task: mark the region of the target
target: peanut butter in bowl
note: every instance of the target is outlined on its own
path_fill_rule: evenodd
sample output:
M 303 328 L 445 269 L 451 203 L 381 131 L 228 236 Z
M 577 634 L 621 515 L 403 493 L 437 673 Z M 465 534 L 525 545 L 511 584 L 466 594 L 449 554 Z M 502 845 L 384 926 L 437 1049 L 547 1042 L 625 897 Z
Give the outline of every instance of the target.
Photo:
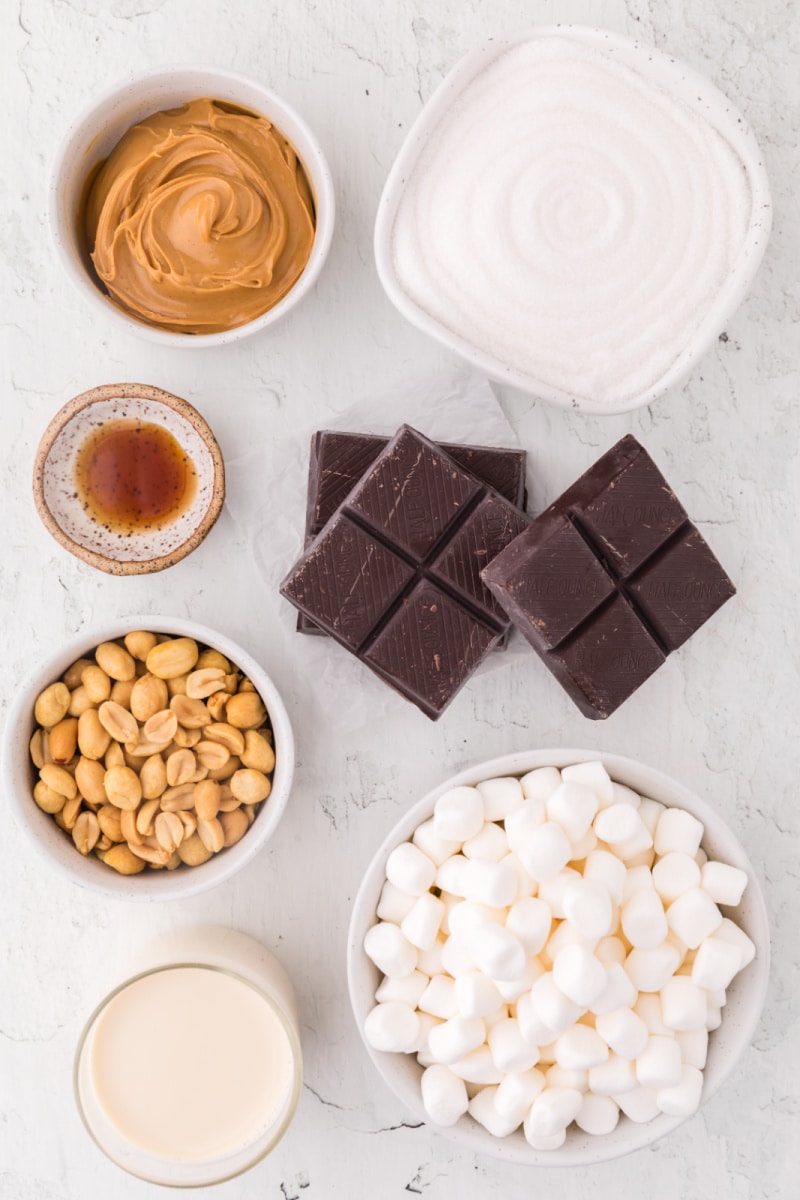
M 82 216 L 83 231 L 97 280 L 120 309 L 147 325 L 169 331 L 196 335 L 224 332 L 253 321 L 275 306 L 297 282 L 311 255 L 315 234 L 315 207 L 307 175 L 292 145 L 266 117 L 217 100 L 202 98 L 145 118 L 125 133 L 88 186 Z

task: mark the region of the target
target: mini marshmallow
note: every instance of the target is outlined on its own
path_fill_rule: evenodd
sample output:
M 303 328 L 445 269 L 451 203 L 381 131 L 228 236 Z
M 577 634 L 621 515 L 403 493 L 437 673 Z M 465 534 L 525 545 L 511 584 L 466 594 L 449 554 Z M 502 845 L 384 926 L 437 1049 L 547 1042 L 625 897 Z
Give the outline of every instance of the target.
M 499 1021 L 507 1019 L 511 1015 L 509 1011 L 509 1005 L 502 1001 L 496 1010 L 484 1019 L 484 1023 L 486 1027 L 488 1039 L 488 1033 Z
M 502 777 L 480 782 L 477 787 L 483 799 L 484 812 L 485 820 L 491 822 L 505 820 L 513 810 L 524 804 L 524 794 L 520 781 L 512 777 Z
M 727 989 L 734 977 L 739 971 L 741 963 L 741 952 L 738 947 L 715 936 L 704 939 L 697 950 L 692 964 L 691 975 L 692 982 L 698 987 L 710 990 Z
M 410 1050 L 410 1053 L 417 1054 L 418 1062 L 420 1054 L 426 1056 L 429 1050 L 428 1043 L 428 1038 L 431 1030 L 440 1023 L 439 1019 L 431 1015 L 417 1010 L 419 1019 L 419 1028 L 418 1035 L 413 1045 Z
M 448 858 L 456 854 L 459 850 L 461 845 L 459 841 L 443 838 L 435 832 L 433 817 L 418 826 L 413 834 L 412 841 L 437 867 Z
M 462 1058 L 471 1051 L 482 1045 L 485 1038 L 485 1027 L 482 1020 L 453 1016 L 431 1030 L 428 1039 L 430 1053 L 440 1062 L 450 1065 Z
M 704 831 L 702 823 L 683 809 L 668 807 L 661 815 L 657 825 L 654 840 L 656 852 L 660 857 L 674 851 L 693 857 L 697 854 Z
M 639 995 L 632 1007 L 634 1012 L 643 1020 L 648 1029 L 649 1033 L 661 1036 L 671 1036 L 672 1032 L 664 1023 L 662 1017 L 660 993 L 644 993 Z
M 652 871 L 653 886 L 665 904 L 671 903 L 687 890 L 700 886 L 701 872 L 693 857 L 679 852 L 670 852 L 654 864 Z
M 518 979 L 523 975 L 526 964 L 526 954 L 520 940 L 506 928 L 489 924 L 476 927 L 472 935 L 470 948 L 478 968 L 493 979 L 506 980 Z
M 616 904 L 620 904 L 623 896 L 627 872 L 624 864 L 613 854 L 606 850 L 599 849 L 591 852 L 586 858 L 583 875 L 584 881 L 593 881 L 601 884 L 607 889 L 612 900 Z
M 660 1110 L 656 1102 L 656 1091 L 636 1085 L 633 1089 L 613 1097 L 621 1110 L 633 1123 L 647 1123 L 659 1115 Z
M 584 1009 L 600 996 L 606 985 L 606 970 L 590 951 L 579 945 L 570 945 L 559 951 L 553 963 L 553 979 L 559 990 L 570 1000 Z
M 495 908 L 505 908 L 514 902 L 517 894 L 518 882 L 514 869 L 507 862 L 492 862 L 476 858 L 467 861 L 461 876 L 462 886 L 466 899 Z
M 533 896 L 537 891 L 538 885 L 524 867 L 516 853 L 510 852 L 500 861 L 511 866 L 516 874 L 518 884 L 515 902 Z
M 619 937 L 613 936 L 608 936 L 600 939 L 594 950 L 595 955 L 607 968 L 613 963 L 623 966 L 628 952 L 625 945 Z
M 409 975 L 401 977 L 391 977 L 385 976 L 375 993 L 375 999 L 380 1003 L 398 1002 L 409 1005 L 413 1010 L 417 1007 L 419 1000 L 429 983 L 428 977 L 419 970 L 414 970 Z
M 388 1052 L 410 1052 L 419 1033 L 419 1016 L 409 1005 L 396 1002 L 391 1003 L 380 1003 L 373 1008 L 367 1016 L 364 1023 L 364 1035 L 371 1046 L 376 1050 Z
M 720 1026 L 722 1019 L 722 1007 L 709 1002 L 707 1012 L 705 1025 L 707 1032 L 712 1032 Z
M 601 883 L 584 879 L 576 875 L 575 879 L 570 879 L 563 895 L 563 910 L 565 916 L 581 935 L 589 939 L 601 938 L 609 933 L 613 922 L 613 907 L 608 889 Z
M 549 1066 L 555 1065 L 555 1041 L 547 1045 L 542 1045 L 539 1049 L 539 1066 L 543 1069 Z
M 702 941 L 716 931 L 722 923 L 722 915 L 708 893 L 699 888 L 690 888 L 669 905 L 666 911 L 666 915 L 669 926 L 690 949 L 697 949 Z
M 598 800 L 596 794 L 587 786 L 574 780 L 570 780 L 563 783 L 546 801 L 546 809 L 548 821 L 558 822 L 571 842 L 576 843 L 586 834 L 598 810 Z
M 569 1000 L 556 985 L 552 972 L 548 972 L 539 978 L 528 994 L 533 1011 L 540 1021 L 557 1036 L 576 1022 L 584 1010 L 583 1006 Z M 525 1038 L 530 1038 L 521 1010 L 525 997 L 521 997 L 518 1003 L 518 1015 Z
M 740 950 L 742 957 L 740 970 L 745 968 L 755 957 L 756 949 L 755 945 L 746 933 L 729 918 L 724 918 L 714 933 L 715 937 L 737 946 Z
M 582 838 L 578 841 L 572 843 L 572 855 L 571 862 L 581 862 L 597 847 L 598 839 L 594 829 L 590 826 Z
M 680 1083 L 682 1071 L 680 1048 L 674 1038 L 653 1035 L 649 1039 L 646 1047 L 635 1063 L 636 1079 L 641 1086 L 655 1089 L 672 1087 Z
M 500 1114 L 510 1120 L 516 1120 L 517 1124 L 522 1121 L 534 1099 L 542 1092 L 546 1084 L 545 1076 L 538 1070 L 532 1069 L 527 1072 L 506 1074 L 498 1086 L 494 1098 L 495 1107 Z
M 740 903 L 748 881 L 747 873 L 741 869 L 719 862 L 709 860 L 703 866 L 701 872 L 701 888 L 707 892 L 715 903 L 728 906 L 735 906 Z
M 463 896 L 461 880 L 463 868 L 468 861 L 462 854 L 456 854 L 442 862 L 436 872 L 435 881 L 436 885 L 441 891 L 457 896 Z
M 440 934 L 429 949 L 418 951 L 417 969 L 429 977 L 443 973 L 444 969 L 442 961 L 443 950 L 448 941 Z
M 583 1098 L 582 1093 L 574 1089 L 554 1088 L 548 1087 L 536 1097 L 524 1122 L 525 1136 L 550 1137 L 566 1129 L 581 1109 Z
M 608 1045 L 596 1031 L 583 1024 L 577 1023 L 558 1037 L 555 1045 L 556 1063 L 566 1070 L 588 1070 L 599 1065 L 607 1060 L 609 1055 Z
M 445 942 L 441 954 L 441 973 L 445 973 L 457 979 L 464 973 L 475 969 L 475 963 L 471 952 L 466 944 L 460 938 L 450 935 Z
M 452 907 L 448 913 L 448 925 L 451 935 L 461 940 L 465 945 L 469 945 L 472 936 L 477 928 L 492 924 L 499 925 L 505 920 L 505 913 L 501 910 L 472 901 L 464 900 Z
M 611 787 L 611 798 L 607 804 L 603 804 L 602 807 L 607 807 L 613 803 L 625 803 L 637 809 L 641 806 L 642 798 L 634 790 L 627 786 L 613 781 Z
M 418 898 L 401 890 L 388 880 L 384 883 L 381 893 L 381 897 L 376 911 L 378 916 L 381 920 L 390 922 L 399 925 L 414 905 Z
M 588 1069 L 566 1069 L 556 1062 L 545 1071 L 546 1083 L 548 1087 L 562 1087 L 577 1090 L 583 1093 L 588 1092 Z
M 494 1065 L 488 1045 L 482 1044 L 462 1057 L 450 1064 L 451 1071 L 468 1084 L 482 1086 L 499 1084 L 505 1074 Z
M 445 1020 L 454 1017 L 459 1011 L 455 990 L 455 981 L 447 975 L 437 975 L 430 980 L 420 997 L 418 1004 L 419 1009 L 423 1012 Z
M 707 996 L 705 991 L 698 987 L 688 976 L 676 975 L 667 981 L 661 990 L 661 1005 L 664 1024 L 670 1029 L 684 1031 L 698 1029 L 704 1027 L 707 1014 Z
M 595 761 L 570 765 L 561 771 L 563 781 L 579 783 L 592 791 L 596 798 L 598 807 L 606 807 L 613 803 L 614 787 L 603 764 Z
M 513 1132 L 521 1122 L 513 1121 L 499 1113 L 495 1105 L 496 1086 L 489 1086 L 482 1088 L 469 1102 L 469 1114 L 491 1134 L 495 1137 L 502 1138 Z
M 439 837 L 454 841 L 463 842 L 476 835 L 482 827 L 485 819 L 483 797 L 475 787 L 454 787 L 443 794 L 436 802 L 434 809 L 434 831 Z
M 644 850 L 634 853 L 632 845 L 626 844 L 627 845 L 615 847 L 615 851 L 629 869 L 634 867 L 643 866 L 651 869 L 656 859 L 655 852 L 652 846 Z
M 552 915 L 548 905 L 541 898 L 529 897 L 518 901 L 510 907 L 506 920 L 506 926 L 521 942 L 527 955 L 534 956 L 539 954 L 550 936 Z
M 539 958 L 533 958 L 529 957 L 526 962 L 525 968 L 519 979 L 510 981 L 506 980 L 494 980 L 495 985 L 503 1001 L 509 1003 L 516 1002 L 525 992 L 529 990 L 546 969 Z
M 406 939 L 398 926 L 390 922 L 380 922 L 367 931 L 364 941 L 364 951 L 383 974 L 391 977 L 408 975 L 415 969 L 417 962 L 417 951 Z
M 581 1108 L 575 1117 L 575 1122 L 584 1132 L 594 1135 L 607 1135 L 615 1129 L 619 1118 L 619 1106 L 611 1097 L 594 1095 L 590 1093 L 584 1095 Z
M 591 1012 L 597 1016 L 620 1008 L 633 1006 L 637 996 L 637 990 L 624 967 L 620 963 L 612 962 L 606 969 L 606 983 L 602 992 L 595 998 L 590 1007 Z
M 408 941 L 418 949 L 430 949 L 436 940 L 445 910 L 445 904 L 431 893 L 427 892 L 419 897 L 401 924 L 401 931 Z
M 600 1064 L 590 1069 L 589 1074 L 589 1090 L 597 1095 L 617 1097 L 621 1094 L 632 1090 L 636 1085 L 636 1078 L 633 1062 L 611 1052 L 606 1062 Z
M 497 863 L 509 853 L 508 840 L 504 829 L 492 821 L 487 821 L 477 835 L 465 842 L 462 848 L 463 855 L 470 859 L 482 859 Z
M 433 884 L 437 873 L 436 867 L 430 858 L 411 842 L 405 842 L 394 848 L 387 859 L 386 868 L 387 877 L 395 886 L 409 894 L 418 896 L 428 891 Z
M 570 884 L 581 880 L 580 874 L 572 868 L 566 867 L 556 875 L 540 884 L 538 890 L 538 897 L 549 905 L 553 918 L 561 920 L 567 916 L 564 906 L 564 900 L 567 889 Z
M 620 915 L 622 930 L 632 946 L 652 949 L 658 946 L 666 939 L 668 932 L 668 925 L 661 899 L 652 887 L 645 887 L 634 892 L 622 907 Z
M 524 796 L 528 801 L 535 800 L 546 801 L 553 792 L 561 785 L 562 775 L 556 767 L 543 767 L 531 771 L 521 778 L 520 782 Z
M 571 856 L 571 848 L 568 838 L 560 825 L 554 822 L 548 821 L 526 833 L 516 851 L 524 867 L 534 879 L 540 882 L 551 878 L 565 867 Z
M 652 873 L 646 865 L 634 866 L 628 865 L 622 899 L 623 906 L 637 891 L 646 890 L 653 891 Z
M 635 838 L 647 837 L 649 845 L 653 843 L 635 808 L 628 804 L 622 804 L 614 804 L 600 811 L 595 818 L 594 827 L 598 838 L 611 846 L 629 843 Z
M 423 1104 L 428 1115 L 434 1124 L 445 1127 L 453 1126 L 468 1109 L 469 1103 L 465 1082 L 452 1073 L 449 1068 L 442 1064 L 436 1064 L 429 1067 L 423 1072 L 420 1083 Z
M 653 839 L 659 821 L 666 807 L 664 804 L 649 798 L 642 798 L 641 802 L 637 810 L 640 818 Z
M 494 1064 L 500 1071 L 516 1073 L 524 1072 L 533 1068 L 538 1060 L 538 1049 L 527 1042 L 523 1037 L 517 1019 L 507 1018 L 494 1024 L 488 1033 L 487 1040 Z
M 653 948 L 633 948 L 627 957 L 624 969 L 638 992 L 658 992 L 680 966 L 680 953 L 666 940 L 660 946 Z
M 519 1024 L 522 1035 L 527 1042 L 538 1049 L 552 1040 L 554 1036 L 554 1032 L 541 1018 L 529 991 L 519 997 L 516 1007 L 516 1018 Z
M 597 1033 L 611 1049 L 622 1058 L 633 1060 L 644 1052 L 649 1038 L 649 1030 L 642 1018 L 629 1008 L 619 1008 L 597 1016 L 596 1027 Z
M 494 1013 L 502 1003 L 502 999 L 495 984 L 481 972 L 473 969 L 458 975 L 455 980 L 454 989 L 455 998 L 460 1014 L 468 1018 L 485 1018 Z
M 613 845 L 614 853 L 619 857 L 629 866 L 637 865 L 641 863 L 650 867 L 656 855 L 653 849 L 653 838 L 643 822 L 639 818 L 639 827 L 633 836 Z
M 566 947 L 572 945 L 579 945 L 590 952 L 594 949 L 595 940 L 586 938 L 566 919 L 556 925 L 541 953 L 542 961 L 551 966 L 558 954 Z
M 509 846 L 512 851 L 517 852 L 525 837 L 532 831 L 545 823 L 546 819 L 546 808 L 544 800 L 529 800 L 509 814 L 504 823 L 504 827 Z
M 704 1027 L 699 1029 L 688 1031 L 678 1031 L 674 1037 L 680 1048 L 681 1058 L 684 1065 L 689 1065 L 701 1070 L 706 1066 L 708 1043 L 708 1030 Z
M 700 1102 L 703 1082 L 702 1071 L 690 1065 L 683 1065 L 680 1082 L 676 1085 L 662 1088 L 656 1092 L 656 1103 L 660 1111 L 668 1115 L 674 1116 L 687 1117 L 696 1112 Z

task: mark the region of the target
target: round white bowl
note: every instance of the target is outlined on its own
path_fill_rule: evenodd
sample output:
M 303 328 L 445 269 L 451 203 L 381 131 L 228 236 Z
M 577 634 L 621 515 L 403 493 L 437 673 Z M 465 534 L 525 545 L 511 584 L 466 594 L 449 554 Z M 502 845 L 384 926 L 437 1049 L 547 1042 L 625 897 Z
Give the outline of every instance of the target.
M 228 70 L 205 66 L 174 66 L 136 74 L 97 97 L 67 128 L 54 163 L 49 186 L 49 216 L 57 255 L 74 286 L 94 309 L 115 321 L 121 329 L 163 345 L 190 348 L 219 346 L 243 339 L 276 323 L 301 301 L 315 284 L 330 250 L 335 218 L 335 197 L 331 173 L 321 147 L 308 125 L 282 98 L 258 82 Z M 203 96 L 228 102 L 267 117 L 295 148 L 309 180 L 316 210 L 316 230 L 311 255 L 300 277 L 283 299 L 257 319 L 224 332 L 196 335 L 161 330 L 124 313 L 107 295 L 91 269 L 80 229 L 79 216 L 87 181 L 98 164 L 107 158 L 124 133 L 143 118 Z
M 386 837 L 368 867 L 354 902 L 348 938 L 347 962 L 350 996 L 356 1022 L 369 1054 L 383 1079 L 418 1120 L 431 1124 L 420 1097 L 421 1069 L 414 1056 L 375 1051 L 364 1039 L 364 1020 L 375 1003 L 374 994 L 382 975 L 362 950 L 365 934 L 374 923 L 389 854 L 400 843 L 409 840 L 417 826 L 432 815 L 436 799 L 453 786 L 470 785 L 498 776 L 519 776 L 543 766 L 563 767 L 583 761 L 601 761 L 612 779 L 666 805 L 685 809 L 702 822 L 706 829 L 702 844 L 709 856 L 747 871 L 748 883 L 741 905 L 728 913 L 756 944 L 756 958 L 731 982 L 721 1025 L 710 1037 L 701 1102 L 705 1102 L 719 1089 L 753 1038 L 765 1000 L 769 971 L 769 930 L 765 904 L 757 878 L 743 848 L 714 809 L 682 785 L 657 770 L 621 756 L 583 750 L 544 750 L 512 754 L 473 766 L 441 784 L 411 808 Z M 622 1115 L 614 1132 L 603 1137 L 585 1134 L 572 1124 L 563 1147 L 547 1152 L 533 1150 L 520 1130 L 505 1138 L 496 1138 L 466 1114 L 452 1128 L 431 1127 L 473 1152 L 533 1166 L 581 1166 L 606 1161 L 645 1147 L 678 1127 L 686 1118 L 661 1115 L 646 1124 L 635 1124 Z
M 763 158 L 749 125 L 724 94 L 700 74 L 653 47 L 606 30 L 567 24 L 539 27 L 492 40 L 463 57 L 440 84 L 412 126 L 392 167 L 379 202 L 374 233 L 374 252 L 378 274 L 389 299 L 409 322 L 499 382 L 508 384 L 565 409 L 601 415 L 614 415 L 647 405 L 684 381 L 700 358 L 710 349 L 747 293 L 766 249 L 771 226 L 771 199 Z M 501 361 L 451 330 L 429 314 L 406 292 L 395 271 L 392 254 L 393 229 L 405 188 L 419 158 L 437 125 L 479 74 L 504 53 L 523 42 L 546 37 L 568 38 L 599 50 L 632 69 L 680 101 L 714 127 L 737 153 L 745 168 L 753 194 L 750 226 L 738 260 L 689 342 L 658 381 L 632 398 L 617 404 L 578 399 Z
M 4 798 L 23 833 L 54 870 L 71 881 L 119 900 L 159 901 L 198 894 L 232 877 L 260 851 L 278 826 L 289 798 L 294 770 L 294 741 L 287 710 L 272 680 L 250 654 L 228 637 L 196 622 L 168 616 L 137 615 L 90 628 L 43 660 L 21 687 L 7 719 L 0 768 Z M 218 853 L 202 865 L 167 871 L 144 871 L 134 876 L 122 876 L 93 856 L 81 857 L 69 836 L 58 827 L 52 817 L 39 809 L 31 795 L 37 772 L 30 758 L 29 744 L 35 725 L 33 714 L 35 699 L 46 686 L 58 679 L 70 664 L 99 644 L 138 629 L 192 638 L 221 652 L 248 676 L 265 703 L 273 731 L 276 762 L 270 796 L 262 805 L 252 825 L 238 843 Z

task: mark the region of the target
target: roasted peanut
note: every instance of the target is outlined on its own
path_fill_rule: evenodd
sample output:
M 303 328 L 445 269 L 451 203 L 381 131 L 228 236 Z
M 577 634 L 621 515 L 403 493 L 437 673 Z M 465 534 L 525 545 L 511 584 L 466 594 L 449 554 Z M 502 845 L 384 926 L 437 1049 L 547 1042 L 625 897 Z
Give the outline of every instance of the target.
M 70 716 L 78 718 L 85 712 L 93 708 L 92 703 L 83 685 L 80 685 L 71 692 L 68 712 Z
M 78 816 L 72 829 L 73 842 L 81 855 L 86 856 L 93 850 L 100 837 L 100 829 L 97 818 L 92 812 L 82 812 Z
M 99 645 L 95 652 L 95 658 L 97 663 L 110 678 L 117 681 L 129 681 L 135 679 L 135 662 L 130 653 L 116 642 L 106 642 Z
M 243 677 L 238 687 L 238 691 L 243 692 L 255 692 L 256 688 L 252 682 L 248 677 Z
M 205 780 L 194 785 L 193 795 L 194 809 L 199 820 L 210 820 L 216 817 L 219 809 L 221 788 L 217 782 L 209 780 Z
M 170 697 L 186 694 L 186 685 L 187 675 L 182 675 L 167 681 L 168 692 Z
M 44 744 L 43 740 L 47 736 L 41 728 L 37 728 L 31 738 L 29 744 L 29 751 L 32 760 L 37 769 L 41 768 L 46 761 L 44 753 Z
M 155 798 L 142 803 L 136 812 L 136 828 L 140 835 L 144 837 L 153 835 L 154 830 L 154 823 L 157 815 L 160 810 L 160 802 L 159 798 Z
M 135 680 L 129 680 L 127 681 L 115 681 L 112 686 L 110 700 L 118 704 L 127 710 L 130 710 L 130 701 Z
M 109 850 L 114 843 L 107 835 L 101 833 L 95 847 L 97 850 L 104 851 Z
M 58 816 L 64 829 L 70 833 L 76 822 L 81 811 L 82 799 L 78 794 L 74 797 L 67 799 Z
M 198 699 L 204 699 L 214 693 L 223 689 L 225 685 L 225 673 L 217 668 L 206 668 L 192 672 L 187 676 L 186 685 L 186 695 L 191 698 Z
M 178 787 L 188 782 L 195 772 L 197 765 L 197 761 L 192 750 L 188 749 L 179 749 L 167 757 L 166 764 L 167 781 L 170 787 Z
M 157 639 L 154 633 L 143 631 L 132 631 L 125 636 L 123 640 L 126 648 L 132 657 L 137 660 L 143 662 L 145 661 L 149 653 L 157 643 Z
M 209 778 L 222 782 L 228 780 L 240 768 L 241 764 L 238 756 L 230 755 L 224 764 L 219 768 L 209 770 Z
M 169 749 L 170 743 L 157 741 L 140 741 L 127 743 L 124 748 L 127 764 L 138 770 L 142 760 L 156 754 L 160 754 Z
M 111 847 L 108 851 L 101 852 L 98 856 L 104 863 L 124 875 L 131 875 L 139 873 L 145 869 L 145 864 L 144 860 L 136 856 L 124 842 Z
M 177 813 L 160 812 L 155 819 L 155 836 L 161 848 L 171 854 L 176 850 L 183 840 L 185 832 L 185 827 Z
M 218 819 L 223 831 L 224 839 L 224 846 L 228 847 L 237 843 L 243 836 L 249 826 L 249 822 L 245 813 L 237 809 L 229 812 L 223 812 L 219 815 Z
M 164 708 L 151 716 L 146 722 L 143 729 L 144 738 L 149 741 L 168 745 L 174 738 L 178 728 L 178 719 L 175 713 L 168 708 Z
M 244 804 L 256 804 L 266 799 L 271 791 L 271 782 L 262 772 L 249 768 L 235 772 L 230 781 L 230 788 L 234 795 Z
M 211 820 L 198 819 L 197 834 L 206 849 L 214 853 L 220 852 L 224 845 L 224 833 L 223 828 L 219 821 L 215 818 Z
M 86 667 L 92 665 L 92 660 L 82 657 L 77 660 L 67 668 L 62 677 L 63 682 L 68 689 L 72 691 L 80 685 L 82 674 Z
M 122 746 L 117 742 L 111 741 L 103 760 L 106 770 L 110 769 L 115 766 L 122 766 L 126 765 L 125 758 Z
M 181 865 L 181 860 L 177 850 L 170 856 L 170 858 L 166 865 L 166 869 L 170 871 L 174 870 Z
M 132 810 L 137 807 L 142 797 L 142 792 L 139 778 L 134 770 L 126 766 L 116 766 L 106 771 L 104 778 L 104 785 L 109 802 L 121 810 Z
M 201 740 L 194 749 L 194 753 L 199 763 L 210 771 L 217 771 L 225 767 L 231 756 L 229 750 L 220 742 Z
M 239 729 L 255 729 L 262 724 L 266 716 L 266 709 L 261 699 L 256 692 L 240 692 L 229 698 L 226 708 L 226 719 L 228 723 Z
M 134 742 L 139 740 L 139 730 L 137 722 L 131 713 L 119 703 L 109 700 L 99 706 L 98 715 L 101 724 L 114 740 L 120 743 Z
M 96 708 L 89 708 L 78 718 L 77 729 L 77 742 L 81 755 L 89 759 L 100 760 L 108 749 L 111 741 L 111 736 L 101 723 Z
M 131 690 L 130 701 L 131 712 L 138 722 L 144 723 L 157 713 L 167 708 L 169 701 L 169 693 L 165 682 L 150 673 L 146 673 L 136 680 Z
M 78 723 L 77 719 L 68 717 L 63 719 L 51 729 L 48 738 L 48 748 L 51 759 L 56 764 L 63 765 L 71 761 L 76 752 Z
M 192 749 L 201 739 L 201 729 L 186 729 L 179 725 L 174 736 L 174 743 L 177 748 L 185 748 Z
M 81 678 L 81 683 L 85 690 L 88 697 L 93 704 L 97 705 L 110 698 L 112 685 L 110 676 L 97 664 L 91 664 L 84 669 Z
M 200 865 L 212 857 L 212 851 L 206 848 L 198 834 L 195 833 L 183 840 L 176 850 L 184 863 L 190 866 Z
M 199 729 L 211 723 L 211 719 L 207 707 L 201 700 L 191 698 L 185 695 L 171 697 L 169 706 L 176 716 L 179 724 L 186 729 Z
M 117 843 L 125 840 L 121 828 L 121 821 L 122 811 L 107 803 L 97 811 L 98 824 L 104 836 L 108 837 L 112 843 Z
M 143 797 L 145 800 L 158 799 L 166 789 L 167 785 L 166 767 L 163 759 L 160 754 L 154 754 L 145 760 L 141 767 L 139 778 Z
M 197 819 L 194 813 L 190 810 L 181 810 L 176 814 L 181 821 L 184 827 L 184 838 L 188 838 L 196 832 L 197 824 Z
M 40 769 L 39 774 L 41 781 L 54 791 L 58 792 L 68 799 L 75 797 L 78 790 L 74 777 L 62 766 L 51 763 L 46 763 Z
M 59 814 L 63 808 L 67 798 L 62 794 L 54 790 L 42 781 L 40 779 L 35 785 L 33 791 L 34 800 L 39 807 L 45 812 L 51 815 Z
M 103 764 L 95 760 L 83 756 L 79 759 L 75 772 L 75 781 L 79 791 L 89 803 L 97 805 L 105 805 L 107 801 L 104 785 L 105 770 Z
M 209 648 L 201 651 L 195 669 L 216 668 L 226 674 L 231 671 L 231 664 L 229 660 L 217 650 Z
M 227 785 L 221 785 L 225 787 L 225 794 L 220 797 L 219 812 L 230 812 L 235 810 L 241 806 L 241 802 L 238 798 L 234 796 Z
M 190 638 L 183 637 L 165 641 L 154 646 L 147 655 L 146 662 L 148 671 L 162 679 L 169 680 L 185 675 L 193 669 L 199 656 L 199 650 L 196 642 Z
M 186 783 L 178 786 L 167 788 L 160 798 L 162 810 L 166 812 L 178 812 L 184 810 L 190 810 L 193 806 L 193 790 L 195 785 Z
M 236 694 L 239 689 L 240 676 L 235 672 L 224 676 L 224 689 L 227 694 L 230 695 Z
M 245 746 L 245 736 L 241 731 L 226 723 L 219 723 L 215 722 L 206 727 L 203 732 L 203 737 L 208 740 L 220 743 L 232 754 L 241 756 Z
M 245 766 L 259 771 L 265 774 L 270 774 L 275 766 L 275 756 L 273 748 L 260 731 L 249 730 L 244 734 L 245 747 L 240 756 Z
M 125 810 L 121 811 L 120 824 L 121 833 L 124 841 L 130 845 L 141 843 L 143 839 L 143 835 L 138 832 L 137 821 L 138 810 Z
M 166 866 L 172 853 L 165 851 L 157 844 L 152 845 L 147 841 L 140 843 L 130 843 L 129 848 L 133 854 L 153 866 L 162 867 Z
M 214 721 L 219 722 L 224 720 L 225 710 L 229 697 L 227 692 L 223 691 L 218 691 L 207 698 L 206 705 L 210 716 Z
M 251 826 L 255 818 L 255 809 L 253 805 L 249 804 L 242 804 L 242 810 L 246 815 L 248 819 L 248 822 Z
M 34 715 L 38 724 L 48 729 L 58 724 L 67 714 L 70 704 L 70 692 L 64 683 L 58 682 L 50 685 L 38 696 L 34 708 Z

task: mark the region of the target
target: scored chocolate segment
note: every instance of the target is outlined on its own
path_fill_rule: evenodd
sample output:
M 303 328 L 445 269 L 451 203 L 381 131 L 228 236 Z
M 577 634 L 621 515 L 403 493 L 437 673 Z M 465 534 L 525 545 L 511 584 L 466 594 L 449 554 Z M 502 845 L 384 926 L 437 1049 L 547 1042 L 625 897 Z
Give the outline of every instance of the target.
M 437 717 L 474 668 L 509 628 L 508 618 L 481 581 L 480 573 L 487 560 L 511 541 L 527 524 L 526 516 L 498 494 L 486 488 L 435 445 L 408 427 L 402 427 L 314 540 L 281 586 L 281 592 L 299 609 L 432 717 Z M 340 578 L 337 572 L 343 546 L 346 563 Z
M 490 564 L 481 577 L 583 713 L 597 720 L 610 716 L 655 670 L 735 592 L 734 586 L 647 453 L 633 437 L 627 436 L 606 453 Z

